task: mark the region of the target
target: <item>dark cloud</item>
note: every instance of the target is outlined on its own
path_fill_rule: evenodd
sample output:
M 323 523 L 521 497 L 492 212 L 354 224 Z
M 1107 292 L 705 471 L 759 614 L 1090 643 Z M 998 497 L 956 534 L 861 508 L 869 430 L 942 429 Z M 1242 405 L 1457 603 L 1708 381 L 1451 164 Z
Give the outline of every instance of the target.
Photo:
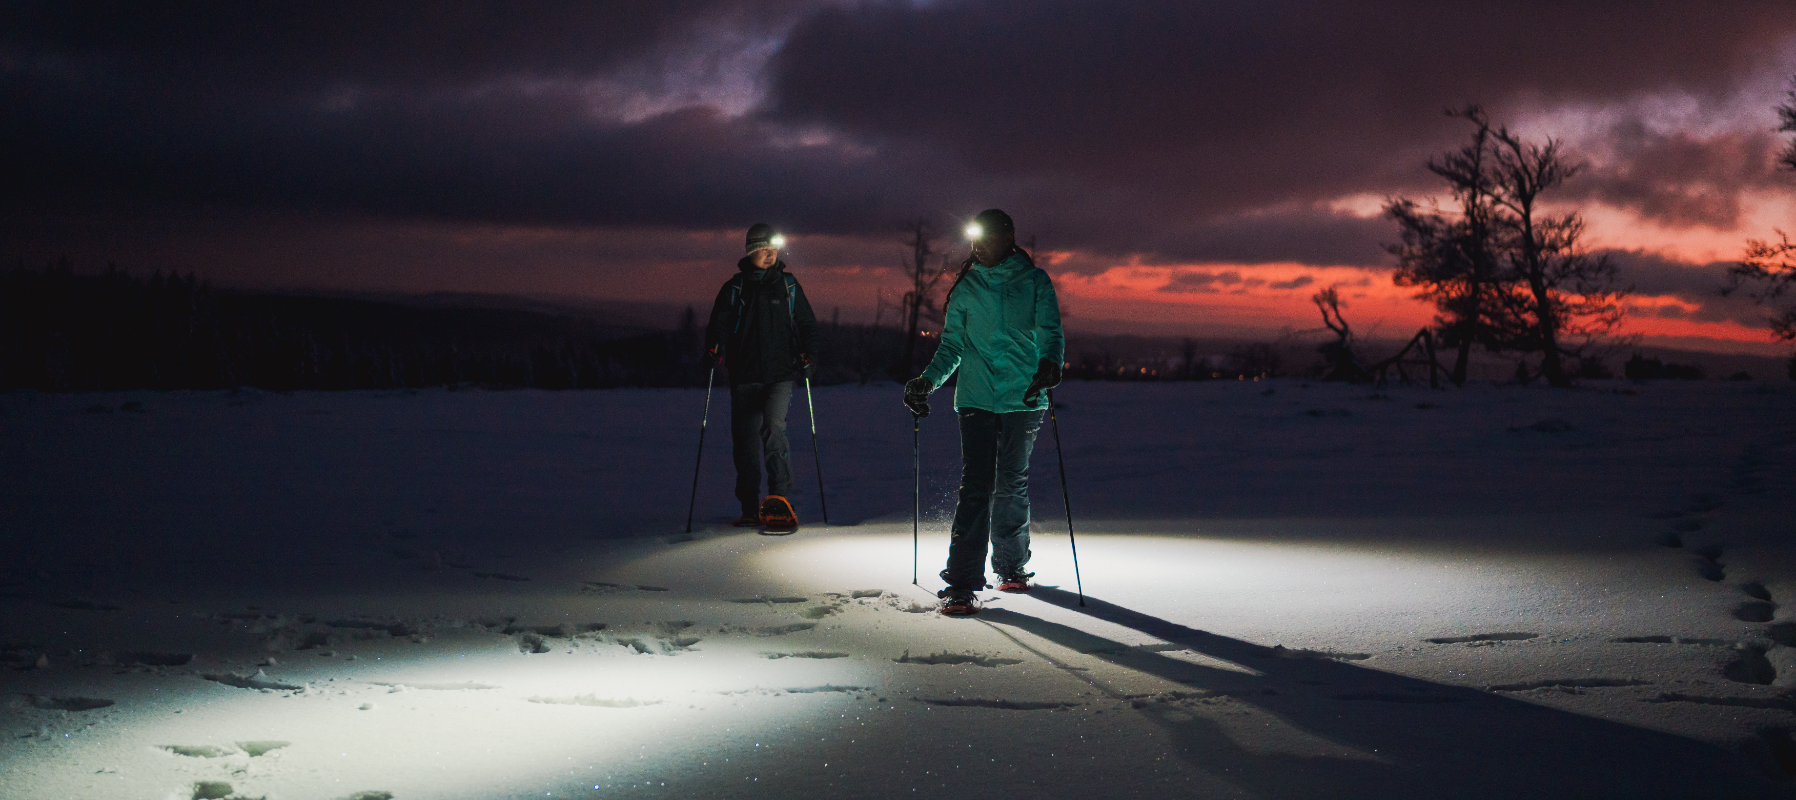
M 1159 292 L 1186 293 L 1220 293 L 1222 288 L 1245 283 L 1239 272 L 1233 271 L 1214 272 L 1181 270 L 1172 274 L 1167 284 L 1158 288 Z
M 1651 132 L 1636 119 L 1615 126 L 1603 140 L 1609 149 L 1587 174 L 1567 185 L 1566 199 L 1595 199 L 1630 210 L 1675 229 L 1702 226 L 1730 230 L 1736 227 L 1741 217 L 1744 191 L 1791 187 L 1789 176 L 1775 172 L 1775 155 L 1781 144 L 1769 130 L 1753 132 L 1727 132 L 1701 139 L 1686 133 Z
M 329 0 L 290 4 L 171 1 L 154 3 L 43 0 L 8 3 L 0 12 L 0 42 L 13 62 L 183 95 L 227 95 L 242 91 L 310 92 L 358 87 L 372 91 L 452 89 L 507 77 L 544 80 L 587 77 L 654 50 L 693 28 L 695 22 L 722 15 L 735 24 L 753 24 L 761 16 L 744 13 L 748 4 L 723 0 L 692 0 L 555 2 L 551 0 L 462 0 L 458 2 L 378 3 Z M 763 3 L 777 10 L 795 4 Z
M 979 174 L 1074 176 L 1135 191 L 1139 208 L 1213 215 L 1301 198 L 1320 198 L 1418 177 L 1422 160 L 1458 130 L 1441 110 L 1477 99 L 1501 112 L 1550 98 L 1603 98 L 1656 89 L 1721 90 L 1754 66 L 1751 60 L 1796 30 L 1796 19 L 1782 3 L 1736 3 L 1700 9 L 1676 2 L 1550 6 L 1529 2 L 1237 3 L 1016 1 L 826 10 L 801 25 L 773 61 L 774 113 L 784 119 L 833 125 L 876 140 L 921 139 L 963 160 Z
M 1270 284 L 1270 288 L 1287 290 L 1299 288 L 1313 284 L 1316 280 L 1311 276 L 1307 275 L 1303 275 L 1286 281 L 1278 281 Z
M 897 221 L 927 214 L 946 220 L 998 204 L 1052 248 L 1138 256 L 1141 262 L 1380 264 L 1390 224 L 1335 211 L 1326 202 L 1344 194 L 1407 191 L 1429 183 L 1422 162 L 1466 133 L 1441 110 L 1474 99 L 1505 115 L 1567 101 L 1602 102 L 1658 89 L 1717 95 L 1754 73 L 1796 28 L 1786 2 L 1596 4 L 1377 2 L 965 2 L 834 5 L 736 0 L 496 3 L 471 1 L 431 4 L 11 3 L 0 9 L 1 201 L 9 208 L 106 204 L 590 228 L 718 229 L 767 218 L 805 232 L 887 236 Z M 1620 144 L 1618 166 L 1592 175 L 1588 193 L 1665 219 L 1719 225 L 1767 142 L 1750 136 L 1684 140 L 1643 135 Z M 769 49 L 763 97 L 736 97 L 736 116 L 706 106 L 705 86 L 736 81 Z
M 1661 317 L 1681 318 L 1704 322 L 1735 322 L 1752 327 L 1762 326 L 1767 316 L 1766 310 L 1743 295 L 1723 296 L 1723 290 L 1727 284 L 1727 270 L 1733 262 L 1688 263 L 1641 251 L 1610 250 L 1605 254 L 1617 263 L 1619 283 L 1630 288 L 1633 295 L 1640 298 L 1671 297 L 1696 307 L 1693 311 L 1675 307 L 1662 307 L 1653 313 Z

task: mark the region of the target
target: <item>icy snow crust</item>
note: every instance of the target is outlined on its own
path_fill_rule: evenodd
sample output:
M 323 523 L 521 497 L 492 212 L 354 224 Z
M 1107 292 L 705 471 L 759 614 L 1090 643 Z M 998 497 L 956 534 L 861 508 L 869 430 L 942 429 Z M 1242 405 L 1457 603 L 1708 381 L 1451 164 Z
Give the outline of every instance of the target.
M 792 413 L 801 531 L 779 538 L 733 528 L 724 402 L 714 403 L 695 534 L 682 534 L 702 395 L 697 391 L 0 395 L 0 798 L 357 798 L 934 796 L 1391 798 L 1396 797 L 1790 797 L 1796 769 L 1796 552 L 1796 391 L 1781 383 L 1593 384 L 1572 391 L 1486 386 L 1438 391 L 1275 382 L 1067 385 L 1058 394 L 1086 602 L 1079 606 L 1056 473 L 1053 427 L 1044 426 L 1034 459 L 1036 593 L 986 596 L 987 611 L 971 620 L 930 614 L 959 467 L 951 414 L 925 420 L 920 585 L 911 586 L 910 423 L 895 386 L 822 388 L 816 395 L 833 526 L 820 525 L 802 403 Z

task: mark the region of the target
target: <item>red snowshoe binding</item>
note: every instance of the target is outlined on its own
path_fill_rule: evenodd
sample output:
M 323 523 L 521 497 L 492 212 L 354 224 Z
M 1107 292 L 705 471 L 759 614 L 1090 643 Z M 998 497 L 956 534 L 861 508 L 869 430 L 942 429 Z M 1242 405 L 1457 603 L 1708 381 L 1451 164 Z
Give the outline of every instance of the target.
M 767 534 L 787 534 L 797 530 L 798 522 L 793 508 L 785 498 L 777 495 L 770 495 L 763 500 L 760 509 L 760 522 L 766 529 Z
M 1029 580 L 1035 573 L 1020 573 L 1002 578 L 997 590 L 1008 593 L 1027 593 L 1031 588 Z
M 942 600 L 939 611 L 943 616 L 958 617 L 973 616 L 979 612 L 980 605 L 975 592 L 968 590 L 960 590 L 950 587 L 942 590 L 938 595 Z

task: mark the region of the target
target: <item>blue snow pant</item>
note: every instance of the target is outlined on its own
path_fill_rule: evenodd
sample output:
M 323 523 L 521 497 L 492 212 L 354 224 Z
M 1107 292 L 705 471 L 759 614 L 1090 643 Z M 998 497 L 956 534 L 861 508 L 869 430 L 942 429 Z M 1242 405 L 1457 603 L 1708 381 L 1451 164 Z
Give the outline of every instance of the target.
M 958 410 L 963 466 L 958 502 L 952 525 L 948 562 L 940 577 L 952 588 L 974 590 L 986 587 L 983 569 L 989 543 L 992 568 L 1000 578 L 1021 573 L 1031 557 L 1029 545 L 1030 510 L 1028 492 L 1028 470 L 1034 439 L 1042 422 L 1042 411 L 998 413 L 970 408 Z
M 789 498 L 793 486 L 786 417 L 795 386 L 791 380 L 771 383 L 750 383 L 731 386 L 731 420 L 733 459 L 737 474 L 735 492 L 745 515 L 757 514 L 760 504 L 761 463 L 764 459 L 768 481 L 768 494 Z

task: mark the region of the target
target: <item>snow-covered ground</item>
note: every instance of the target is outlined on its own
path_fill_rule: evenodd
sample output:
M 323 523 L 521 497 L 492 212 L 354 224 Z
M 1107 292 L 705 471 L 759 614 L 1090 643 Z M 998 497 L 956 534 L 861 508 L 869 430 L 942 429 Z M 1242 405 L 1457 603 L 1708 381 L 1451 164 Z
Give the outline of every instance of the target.
M 912 586 L 910 422 L 894 387 L 830 387 L 816 393 L 832 522 L 820 524 L 803 402 L 792 414 L 801 532 L 784 538 L 733 529 L 724 397 L 715 398 L 694 534 L 683 533 L 702 392 L 146 393 L 0 396 L 0 798 L 353 798 L 942 796 L 1117 797 L 1778 797 L 1796 787 L 1796 385 L 1755 383 L 1593 384 L 1572 391 L 1485 386 L 1446 391 L 1273 382 L 1067 385 L 1058 399 L 1086 601 L 1080 605 L 1056 475 L 1053 428 L 1044 426 L 1035 460 L 1037 593 L 988 596 L 987 612 L 967 621 L 930 614 L 959 465 L 951 413 L 925 420 L 920 586 Z

